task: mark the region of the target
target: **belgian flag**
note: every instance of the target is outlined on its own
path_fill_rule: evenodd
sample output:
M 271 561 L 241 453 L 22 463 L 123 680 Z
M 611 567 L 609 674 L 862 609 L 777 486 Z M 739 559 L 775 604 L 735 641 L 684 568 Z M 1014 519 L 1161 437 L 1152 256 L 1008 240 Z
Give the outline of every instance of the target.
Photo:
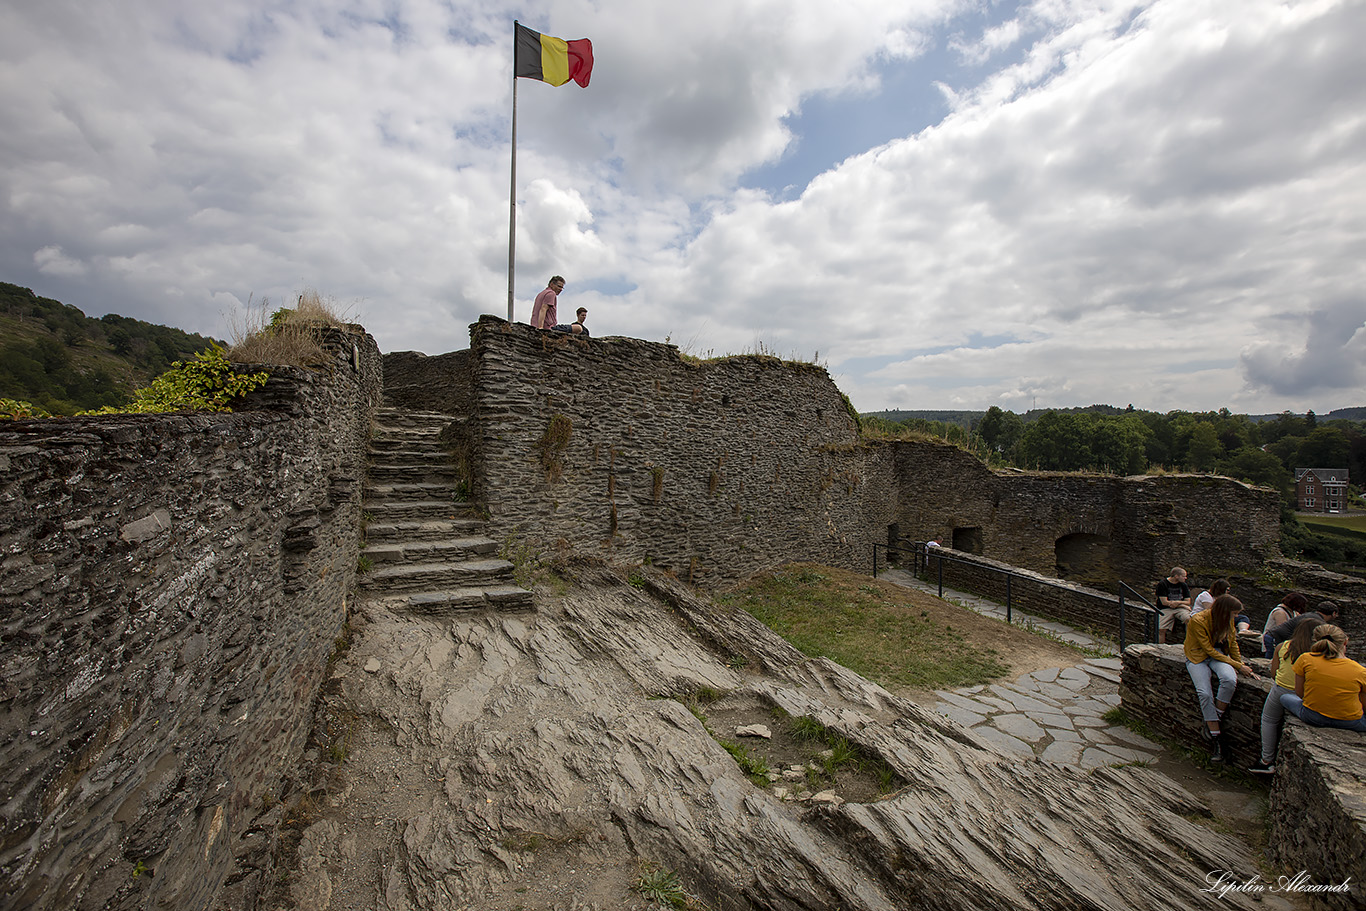
M 536 79 L 559 87 L 572 79 L 583 88 L 588 86 L 593 64 L 592 43 L 587 39 L 565 40 L 539 33 L 515 22 L 515 53 L 514 76 Z

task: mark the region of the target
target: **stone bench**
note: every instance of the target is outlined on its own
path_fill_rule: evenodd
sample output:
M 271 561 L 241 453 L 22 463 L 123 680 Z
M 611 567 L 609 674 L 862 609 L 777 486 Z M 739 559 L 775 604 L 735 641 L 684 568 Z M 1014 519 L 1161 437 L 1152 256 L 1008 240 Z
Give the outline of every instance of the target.
M 1302 870 L 1315 885 L 1351 883 L 1349 893 L 1308 894 L 1313 907 L 1345 911 L 1366 906 L 1366 734 L 1312 727 L 1287 713 L 1283 726 L 1269 800 L 1269 849 L 1272 861 L 1292 876 Z M 1120 693 L 1124 712 L 1162 736 L 1196 750 L 1209 749 L 1199 732 L 1203 722 L 1180 645 L 1130 645 L 1123 654 Z M 1248 662 L 1263 678 L 1255 682 L 1242 676 L 1221 726 L 1233 755 L 1234 768 L 1244 769 L 1260 756 L 1260 711 L 1270 690 L 1269 661 L 1255 658 Z

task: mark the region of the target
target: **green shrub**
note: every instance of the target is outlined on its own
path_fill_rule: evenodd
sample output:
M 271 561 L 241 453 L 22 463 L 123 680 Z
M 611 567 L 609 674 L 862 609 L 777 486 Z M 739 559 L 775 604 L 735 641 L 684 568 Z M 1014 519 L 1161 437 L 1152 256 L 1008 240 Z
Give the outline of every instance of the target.
M 45 418 L 52 417 L 49 413 L 29 402 L 5 398 L 0 398 L 0 421 L 7 420 L 21 420 L 35 418 Z
M 241 373 L 227 359 L 224 349 L 212 344 L 208 349 L 197 353 L 193 361 L 178 361 L 146 387 L 135 390 L 132 403 L 122 407 L 109 406 L 82 414 L 153 413 L 206 411 L 211 412 L 228 412 L 232 401 L 265 384 L 270 376 L 267 372 Z

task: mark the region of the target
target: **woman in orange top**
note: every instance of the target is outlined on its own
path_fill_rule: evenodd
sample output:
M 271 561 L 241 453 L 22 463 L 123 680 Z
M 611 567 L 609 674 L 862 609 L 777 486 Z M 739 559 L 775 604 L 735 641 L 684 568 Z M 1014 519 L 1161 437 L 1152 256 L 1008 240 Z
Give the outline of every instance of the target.
M 1206 726 L 1201 732 L 1213 742 L 1212 761 L 1225 762 L 1226 753 L 1220 728 L 1220 719 L 1230 702 L 1237 683 L 1236 674 L 1242 673 L 1256 680 L 1258 675 L 1241 661 L 1235 621 L 1242 608 L 1241 602 L 1231 594 L 1224 594 L 1214 599 L 1209 608 L 1191 616 L 1188 623 L 1184 649 L 1187 670 L 1195 687 Z M 1213 689 L 1214 677 L 1218 682 L 1217 696 Z
M 1342 629 L 1332 624 L 1321 624 L 1314 631 L 1314 646 L 1294 662 L 1295 692 L 1281 695 L 1282 706 L 1310 725 L 1366 732 L 1366 668 L 1345 656 L 1347 637 Z

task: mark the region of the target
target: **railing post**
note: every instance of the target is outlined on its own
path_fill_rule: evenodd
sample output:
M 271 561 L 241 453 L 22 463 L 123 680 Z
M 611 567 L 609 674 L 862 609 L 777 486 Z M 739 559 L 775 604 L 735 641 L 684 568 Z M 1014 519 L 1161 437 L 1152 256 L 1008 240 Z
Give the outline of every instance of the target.
M 1125 599 L 1122 587 L 1119 592 L 1119 642 L 1122 654 L 1126 646 L 1126 628 L 1125 605 Z
M 939 598 L 943 599 L 943 569 L 944 561 L 942 555 L 936 555 L 937 557 L 938 594 Z
M 1006 618 L 1009 625 L 1012 621 L 1012 584 L 1013 574 L 1007 572 L 1006 579 L 1006 608 L 1007 614 Z
M 878 546 L 877 543 L 873 543 L 872 548 L 872 575 L 875 580 L 877 577 L 878 571 L 877 550 Z

